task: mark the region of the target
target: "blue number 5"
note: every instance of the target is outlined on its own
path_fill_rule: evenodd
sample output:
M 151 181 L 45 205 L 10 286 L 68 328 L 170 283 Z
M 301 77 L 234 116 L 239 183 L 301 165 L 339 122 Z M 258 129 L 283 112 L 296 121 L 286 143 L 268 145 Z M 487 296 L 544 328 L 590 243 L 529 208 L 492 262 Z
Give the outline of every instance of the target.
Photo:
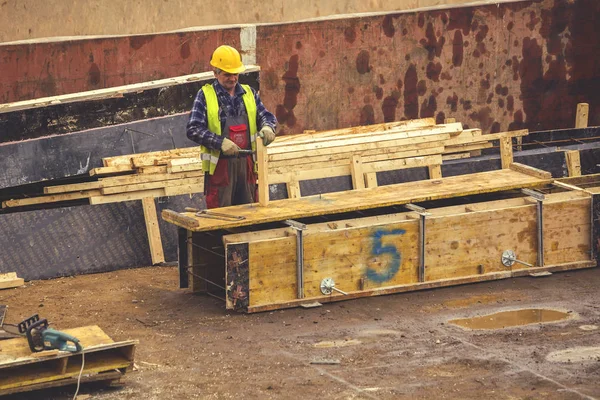
M 401 263 L 401 255 L 397 250 L 395 246 L 392 245 L 382 246 L 382 237 L 389 235 L 400 235 L 407 232 L 401 228 L 396 230 L 388 231 L 376 231 L 373 235 L 373 243 L 372 254 L 375 255 L 389 254 L 391 257 L 387 270 L 380 273 L 367 266 L 366 275 L 369 280 L 380 283 L 386 282 L 392 279 L 399 271 Z

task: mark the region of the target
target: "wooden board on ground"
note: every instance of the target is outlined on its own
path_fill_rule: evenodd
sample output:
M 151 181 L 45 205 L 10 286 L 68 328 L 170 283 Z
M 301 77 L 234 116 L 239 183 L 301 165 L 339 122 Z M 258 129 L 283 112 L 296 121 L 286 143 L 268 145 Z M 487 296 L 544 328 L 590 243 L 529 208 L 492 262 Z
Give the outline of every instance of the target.
M 0 289 L 6 289 L 18 287 L 24 285 L 24 279 L 20 278 L 19 279 L 17 275 L 14 271 L 9 273 L 0 273 Z
M 32 355 L 26 338 L 17 338 L 1 341 L 0 346 L 0 395 L 24 392 L 45 387 L 65 385 L 75 382 L 80 373 L 82 357 L 81 353 L 60 352 L 41 358 Z M 65 329 L 64 332 L 78 338 L 84 348 L 85 360 L 83 374 L 89 380 L 97 380 L 116 379 L 132 368 L 137 340 L 115 342 L 97 326 L 89 326 L 71 329 Z M 117 371 L 118 375 L 113 374 Z

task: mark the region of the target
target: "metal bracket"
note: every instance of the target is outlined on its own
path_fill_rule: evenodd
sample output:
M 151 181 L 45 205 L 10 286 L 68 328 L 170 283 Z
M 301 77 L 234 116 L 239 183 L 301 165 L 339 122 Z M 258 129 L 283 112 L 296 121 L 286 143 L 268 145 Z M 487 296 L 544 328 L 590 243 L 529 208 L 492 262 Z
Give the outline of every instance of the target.
M 411 203 L 403 205 L 408 209 L 419 214 L 420 218 L 420 222 L 419 249 L 420 249 L 419 256 L 419 267 L 418 276 L 419 282 L 425 282 L 425 251 L 426 227 L 425 220 L 427 216 L 432 215 L 424 208 Z
M 296 233 L 296 256 L 297 278 L 297 298 L 300 299 L 304 298 L 304 288 L 303 265 L 303 231 L 307 229 L 307 227 L 305 224 L 292 220 L 285 220 L 284 223 L 294 229 Z
M 331 295 L 333 291 L 339 292 L 340 293 L 344 295 L 348 295 L 348 293 L 336 288 L 335 286 L 335 282 L 332 278 L 328 277 L 329 278 L 324 278 L 321 282 L 320 287 L 321 293 L 325 295 Z
M 515 252 L 511 250 L 506 250 L 502 253 L 501 257 L 501 261 L 504 266 L 508 267 L 512 267 L 512 265 L 516 262 L 530 267 L 534 267 L 534 265 L 528 263 L 517 259 L 516 256 Z
M 522 193 L 527 195 L 535 199 L 537 204 L 537 258 L 537 262 L 539 267 L 544 267 L 544 248 L 543 225 L 543 201 L 545 200 L 545 196 L 543 193 L 533 190 L 524 188 L 526 189 L 521 189 Z

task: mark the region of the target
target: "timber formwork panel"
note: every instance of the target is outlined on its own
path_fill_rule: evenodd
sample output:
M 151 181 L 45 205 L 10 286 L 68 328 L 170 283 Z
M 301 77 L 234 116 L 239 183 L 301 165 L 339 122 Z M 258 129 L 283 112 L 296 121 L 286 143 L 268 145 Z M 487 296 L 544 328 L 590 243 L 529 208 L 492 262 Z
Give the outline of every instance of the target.
M 250 312 L 286 307 L 316 300 L 322 302 L 457 284 L 519 276 L 536 272 L 591 267 L 597 265 L 591 254 L 591 195 L 582 191 L 545 194 L 542 224 L 544 247 L 543 265 L 539 265 L 538 228 L 539 223 L 537 203 L 531 197 L 526 197 L 430 209 L 425 219 L 424 279 L 419 281 L 421 230 L 417 213 L 409 212 L 308 225 L 303 234 L 303 299 L 298 297 L 298 266 L 296 234 L 290 227 L 226 235 L 222 238 L 225 244 L 227 284 L 227 308 Z M 339 294 L 325 295 L 320 292 L 320 284 L 324 278 L 333 278 L 338 289 L 348 293 L 350 297 Z M 520 261 L 509 266 L 502 263 L 502 253 L 511 249 Z

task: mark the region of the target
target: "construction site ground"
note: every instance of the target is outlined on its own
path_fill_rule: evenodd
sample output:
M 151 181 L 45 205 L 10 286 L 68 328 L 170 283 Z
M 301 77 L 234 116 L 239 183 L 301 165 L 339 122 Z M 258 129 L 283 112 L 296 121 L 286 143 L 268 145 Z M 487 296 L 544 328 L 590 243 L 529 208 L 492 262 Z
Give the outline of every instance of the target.
M 49 320 L 56 330 L 96 324 L 115 340 L 139 339 L 135 360 L 137 370 L 127 373 L 118 385 L 85 384 L 79 391 L 83 398 L 102 399 L 527 399 L 600 399 L 600 271 L 595 269 L 557 273 L 547 277 L 528 277 L 332 303 L 309 309 L 298 308 L 253 314 L 230 313 L 220 300 L 178 289 L 178 273 L 175 267 L 150 267 L 107 273 L 28 282 L 25 287 L 0 291 L 0 303 L 9 305 L 5 323 L 15 323 L 35 313 Z M 524 308 L 563 310 L 569 317 L 559 322 L 527 325 L 508 329 L 469 330 L 450 324 L 449 320 Z M 9 399 L 71 399 L 76 389 L 71 386 L 5 397 Z

